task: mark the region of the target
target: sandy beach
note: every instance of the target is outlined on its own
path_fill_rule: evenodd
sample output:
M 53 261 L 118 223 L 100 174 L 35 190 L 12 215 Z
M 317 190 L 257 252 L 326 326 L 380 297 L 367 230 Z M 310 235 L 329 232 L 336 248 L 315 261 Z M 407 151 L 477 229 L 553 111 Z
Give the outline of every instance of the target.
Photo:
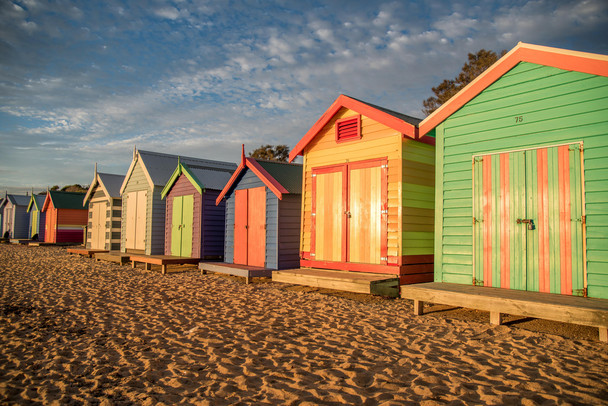
M 261 281 L 247 286 L 242 279 L 211 274 L 200 276 L 195 266 L 184 266 L 168 275 L 68 255 L 63 247 L 0 246 L 0 401 L 4 404 L 82 404 L 121 405 L 189 404 L 206 405 L 243 404 L 269 405 L 284 404 L 454 405 L 467 404 L 604 404 L 608 402 L 608 346 L 597 341 L 597 330 L 533 321 L 498 327 L 487 324 L 487 314 L 462 310 L 432 309 L 429 315 L 414 317 L 411 301 L 340 294 Z

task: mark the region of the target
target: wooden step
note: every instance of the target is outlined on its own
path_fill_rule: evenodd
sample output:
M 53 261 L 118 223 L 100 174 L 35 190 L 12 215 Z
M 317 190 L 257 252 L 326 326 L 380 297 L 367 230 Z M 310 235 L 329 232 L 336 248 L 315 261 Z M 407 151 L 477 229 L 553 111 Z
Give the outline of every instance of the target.
M 278 282 L 308 286 L 338 290 L 360 293 L 379 295 L 393 297 L 397 297 L 399 293 L 399 280 L 398 275 L 355 272 L 328 270 L 312 268 L 297 268 L 299 269 L 279 270 L 273 271 L 272 276 L 272 280 Z
M 97 261 L 102 261 L 100 260 L 106 261 L 113 262 L 121 264 L 125 264 L 129 262 L 130 254 L 123 253 L 119 251 L 110 251 L 108 252 L 99 252 L 94 254 L 94 256 Z
M 601 341 L 608 342 L 608 299 L 602 299 L 516 290 L 447 283 L 432 282 L 415 285 L 401 285 L 401 298 L 414 300 L 414 312 L 419 315 L 423 314 L 424 302 L 427 302 L 474 309 L 490 312 L 490 317 L 492 324 L 500 324 L 502 320 L 501 314 L 509 314 L 589 326 L 598 327 Z
M 90 249 L 82 248 L 68 248 L 66 251 L 70 254 L 85 256 L 91 258 L 97 253 L 104 253 L 109 251 L 107 250 Z
M 253 277 L 271 277 L 273 269 L 245 265 L 216 262 L 199 262 L 199 268 L 204 275 L 207 271 L 212 272 L 227 274 L 242 277 L 246 279 L 248 285 Z
M 161 273 L 166 275 L 167 265 L 174 264 L 180 265 L 185 264 L 198 264 L 201 258 L 182 257 L 178 256 L 156 255 L 136 255 L 130 254 L 130 260 L 132 264 L 132 268 L 135 268 L 137 263 L 145 263 L 145 270 L 150 270 L 152 264 L 157 265 L 161 265 Z

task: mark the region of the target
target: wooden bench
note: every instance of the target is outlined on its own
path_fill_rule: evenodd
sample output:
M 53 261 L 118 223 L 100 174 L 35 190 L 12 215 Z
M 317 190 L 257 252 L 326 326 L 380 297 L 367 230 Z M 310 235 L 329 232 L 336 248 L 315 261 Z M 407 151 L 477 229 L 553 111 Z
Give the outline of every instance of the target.
M 401 298 L 414 300 L 414 313 L 421 316 L 424 311 L 424 303 L 427 302 L 474 309 L 490 312 L 490 323 L 497 325 L 502 324 L 502 314 L 509 314 L 590 326 L 599 328 L 599 341 L 608 342 L 608 300 L 602 299 L 505 289 L 446 283 L 433 282 L 414 285 L 401 285 Z
M 97 253 L 102 253 L 109 252 L 106 250 L 91 249 L 81 248 L 68 248 L 67 251 L 70 254 L 85 256 L 91 258 Z
M 144 263 L 145 270 L 150 270 L 152 265 L 161 265 L 161 272 L 164 276 L 165 273 L 166 275 L 167 265 L 197 264 L 198 264 L 200 260 L 199 258 L 181 257 L 176 256 L 154 255 L 130 255 L 130 260 L 132 263 L 132 268 L 135 268 L 137 263 Z
M 358 293 L 372 294 L 393 297 L 399 296 L 399 279 L 397 275 L 342 271 L 307 268 L 297 268 L 299 269 L 281 270 L 276 270 L 272 272 L 272 281 L 308 286 L 353 292 Z
M 218 262 L 202 262 L 198 264 L 202 274 L 206 274 L 208 271 L 213 272 L 227 274 L 235 276 L 244 277 L 247 285 L 251 282 L 251 278 L 256 277 L 272 277 L 272 270 L 267 268 L 243 265 Z

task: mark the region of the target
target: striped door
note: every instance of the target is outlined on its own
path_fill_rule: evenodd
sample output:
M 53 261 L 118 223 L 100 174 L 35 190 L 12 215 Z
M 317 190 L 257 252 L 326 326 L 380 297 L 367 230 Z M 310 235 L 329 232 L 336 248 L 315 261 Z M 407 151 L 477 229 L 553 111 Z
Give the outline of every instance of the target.
M 474 228 L 474 282 L 479 285 L 531 291 L 576 295 L 584 295 L 583 211 L 581 165 L 581 150 L 579 144 L 558 146 L 474 157 Z
M 39 220 L 39 212 L 36 210 L 32 210 L 31 216 L 30 233 L 30 238 L 34 236 L 36 234 L 38 234 Z

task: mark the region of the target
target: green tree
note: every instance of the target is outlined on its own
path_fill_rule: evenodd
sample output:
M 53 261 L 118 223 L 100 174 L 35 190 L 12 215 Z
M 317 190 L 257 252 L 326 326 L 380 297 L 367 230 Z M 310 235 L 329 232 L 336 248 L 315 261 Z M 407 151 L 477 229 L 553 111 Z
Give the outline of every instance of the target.
M 266 144 L 268 145 L 263 145 L 254 150 L 249 153 L 249 156 L 253 158 L 267 160 L 283 162 L 287 162 L 289 155 L 289 147 L 286 145 L 278 145 L 274 146 Z
M 422 110 L 427 116 L 432 113 L 493 64 L 507 52 L 504 50 L 499 54 L 481 48 L 476 54 L 468 53 L 468 62 L 464 64 L 463 68 L 457 77 L 453 79 L 447 79 L 432 89 L 435 96 L 433 96 L 423 101 L 424 108 Z

